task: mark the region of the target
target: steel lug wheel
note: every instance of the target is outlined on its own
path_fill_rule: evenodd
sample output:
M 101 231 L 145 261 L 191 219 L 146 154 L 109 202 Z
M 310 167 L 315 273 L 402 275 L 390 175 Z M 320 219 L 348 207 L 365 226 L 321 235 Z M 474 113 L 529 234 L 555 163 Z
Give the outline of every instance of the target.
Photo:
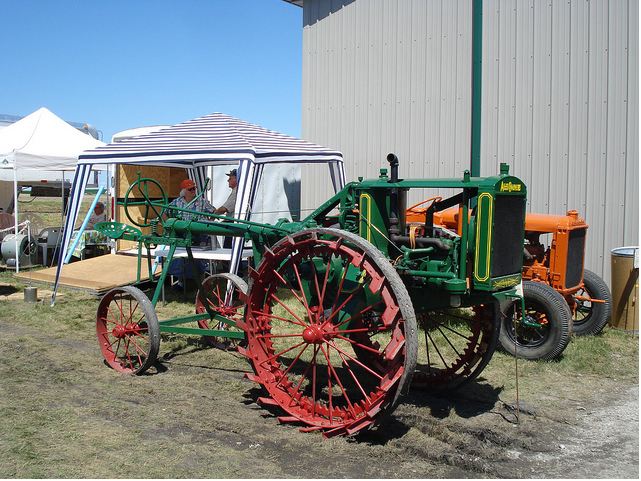
M 313 229 L 300 232 L 280 241 L 266 253 L 251 282 L 245 324 L 248 346 L 243 352 L 252 364 L 255 373 L 249 377 L 262 385 L 269 395 L 262 402 L 280 407 L 288 415 L 278 419 L 305 424 L 305 430 L 321 430 L 327 436 L 353 434 L 374 424 L 376 417 L 393 409 L 401 392 L 407 387 L 414 369 L 416 354 L 416 323 L 411 301 L 403 283 L 393 267 L 380 251 L 363 239 L 353 234 L 333 229 Z M 359 351 L 367 352 L 367 356 L 359 355 Z
M 496 348 L 499 328 L 499 316 L 498 307 L 494 304 L 487 304 L 464 309 L 450 309 L 421 313 L 418 317 L 419 329 L 419 357 L 412 387 L 427 391 L 436 392 L 455 389 L 476 378 L 490 361 Z
M 96 329 L 100 349 L 108 365 L 119 372 L 133 374 L 141 374 L 155 363 L 160 345 L 160 334 L 157 316 L 151 302 L 143 292 L 133 286 L 126 286 L 113 289 L 103 296 L 98 307 Z
M 247 300 L 248 287 L 246 282 L 238 276 L 230 273 L 221 273 L 206 277 L 196 295 L 195 304 L 196 313 L 210 312 L 215 315 L 219 315 L 236 322 L 242 321 Z M 214 347 L 221 347 L 236 346 L 238 340 L 211 336 L 202 337 L 206 343 Z M 210 319 L 198 320 L 199 328 L 206 329 L 224 330 L 229 328 L 228 324 Z

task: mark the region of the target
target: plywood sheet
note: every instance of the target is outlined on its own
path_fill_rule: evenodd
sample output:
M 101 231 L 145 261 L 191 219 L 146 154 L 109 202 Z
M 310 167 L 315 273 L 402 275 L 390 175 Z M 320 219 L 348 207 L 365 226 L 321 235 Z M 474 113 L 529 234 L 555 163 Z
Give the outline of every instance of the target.
M 180 192 L 180 182 L 189 177 L 186 170 L 182 168 L 135 165 L 118 165 L 116 179 L 116 196 L 119 201 L 123 201 L 129 188 L 139 177 L 144 178 L 151 178 L 159 183 L 170 200 L 178 196 Z M 123 206 L 117 206 L 115 216 L 115 221 L 130 224 L 132 222 L 126 217 Z M 131 241 L 117 240 L 117 250 L 124 250 L 137 247 L 137 243 Z M 152 200 L 158 200 L 160 197 L 160 191 L 154 184 L 150 183 L 148 193 Z M 143 206 L 133 206 L 129 209 L 132 216 L 142 221 Z M 143 197 L 137 189 L 133 189 L 129 197 L 136 199 Z M 142 228 L 143 233 L 150 234 L 150 228 Z
M 109 254 L 73 263 L 64 266 L 60 280 L 60 285 L 65 286 L 84 289 L 100 293 L 115 287 L 136 283 L 137 265 L 137 257 L 113 254 Z M 15 277 L 28 280 L 53 283 L 55 281 L 56 267 L 21 273 Z M 141 280 L 148 280 L 146 259 L 143 258 L 141 269 Z

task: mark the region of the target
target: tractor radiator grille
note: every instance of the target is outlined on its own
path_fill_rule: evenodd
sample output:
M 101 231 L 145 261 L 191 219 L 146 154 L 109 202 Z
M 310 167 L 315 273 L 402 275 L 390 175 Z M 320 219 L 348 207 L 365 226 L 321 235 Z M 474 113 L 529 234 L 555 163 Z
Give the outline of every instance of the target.
M 521 272 L 523 255 L 524 222 L 525 218 L 525 198 L 520 196 L 497 195 L 495 199 L 495 210 L 493 231 L 492 277 L 500 277 Z
M 566 272 L 566 288 L 572 288 L 577 286 L 581 282 L 584 262 L 584 254 L 586 233 L 586 229 L 577 229 L 570 232 L 569 237 Z

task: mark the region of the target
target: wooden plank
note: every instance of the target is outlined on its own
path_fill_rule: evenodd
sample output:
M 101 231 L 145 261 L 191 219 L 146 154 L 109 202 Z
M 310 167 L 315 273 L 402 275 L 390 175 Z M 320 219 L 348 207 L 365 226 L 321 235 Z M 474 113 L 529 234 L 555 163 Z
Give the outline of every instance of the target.
M 116 192 L 116 196 L 119 201 L 123 200 L 131 184 L 137 180 L 139 176 L 154 179 L 160 184 L 170 200 L 178 196 L 180 192 L 180 182 L 188 177 L 187 170 L 182 168 L 135 165 L 125 165 L 117 165 L 116 183 L 115 186 Z M 118 206 L 115 215 L 115 221 L 130 224 L 132 222 L 126 217 L 123 206 Z M 125 250 L 138 247 L 135 242 L 122 240 L 117 240 L 117 251 Z M 129 209 L 134 218 L 141 217 L 144 209 L 142 206 L 134 206 Z M 159 189 L 150 183 L 149 194 L 152 198 L 159 197 L 160 193 Z M 135 189 L 131 192 L 130 197 L 135 198 L 140 198 L 143 196 Z M 150 234 L 150 228 L 142 228 L 143 233 Z
M 99 292 L 120 286 L 129 285 L 136 282 L 137 266 L 137 257 L 131 256 L 110 254 L 72 263 L 64 266 L 60 280 L 60 285 L 64 286 L 84 289 Z M 55 282 L 56 267 L 34 271 L 23 272 L 15 276 L 22 279 L 51 283 Z M 146 259 L 143 258 L 141 269 L 141 280 L 148 280 Z M 160 273 L 160 268 L 156 271 Z

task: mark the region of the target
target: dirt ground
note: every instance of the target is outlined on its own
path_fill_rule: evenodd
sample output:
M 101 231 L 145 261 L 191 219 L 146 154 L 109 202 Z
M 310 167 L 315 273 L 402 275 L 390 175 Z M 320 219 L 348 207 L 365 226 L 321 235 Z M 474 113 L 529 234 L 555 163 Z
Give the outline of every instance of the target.
M 47 306 L 28 308 L 22 304 L 14 310 L 5 303 L 0 312 L 0 478 L 27 477 L 51 477 L 306 478 L 639 478 L 639 378 L 631 382 L 576 373 L 570 378 L 553 379 L 548 389 L 533 392 L 525 388 L 520 393 L 518 423 L 515 398 L 492 371 L 454 395 L 439 398 L 412 390 L 390 417 L 374 429 L 352 438 L 323 439 L 319 434 L 300 433 L 296 426 L 279 424 L 275 415 L 256 404 L 260 389 L 242 377 L 249 365 L 236 353 L 207 348 L 198 340 L 180 341 L 164 336 L 157 371 L 140 377 L 122 376 L 104 366 L 98 350 L 90 314 L 95 304 L 61 320 Z M 32 309 L 34 316 L 25 321 L 24 309 Z

